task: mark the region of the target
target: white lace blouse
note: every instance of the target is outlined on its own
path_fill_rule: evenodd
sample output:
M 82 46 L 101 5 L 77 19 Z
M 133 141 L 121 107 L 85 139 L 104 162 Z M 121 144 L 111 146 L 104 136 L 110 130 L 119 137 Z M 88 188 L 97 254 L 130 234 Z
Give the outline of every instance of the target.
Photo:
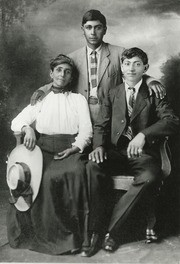
M 89 109 L 87 101 L 84 96 L 72 92 L 60 93 L 55 94 L 52 90 L 42 101 L 33 106 L 29 105 L 20 112 L 17 117 L 14 118 L 12 122 L 11 129 L 14 131 L 21 131 L 22 127 L 30 125 L 35 121 L 36 126 L 36 130 L 40 133 L 51 135 L 56 134 L 78 134 L 73 145 L 79 147 L 82 152 L 85 147 L 90 144 L 92 136 L 92 127 L 90 117 Z

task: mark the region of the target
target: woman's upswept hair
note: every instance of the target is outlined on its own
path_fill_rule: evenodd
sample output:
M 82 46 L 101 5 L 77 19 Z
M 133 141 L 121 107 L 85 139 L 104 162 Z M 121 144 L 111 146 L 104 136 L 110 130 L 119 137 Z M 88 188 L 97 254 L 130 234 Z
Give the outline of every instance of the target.
M 76 86 L 78 78 L 78 71 L 72 59 L 66 55 L 62 54 L 59 54 L 58 56 L 52 59 L 51 59 L 50 63 L 50 67 L 51 71 L 53 71 L 55 67 L 61 64 L 66 63 L 70 65 L 72 69 L 72 76 L 71 89 L 74 89 L 75 85 Z

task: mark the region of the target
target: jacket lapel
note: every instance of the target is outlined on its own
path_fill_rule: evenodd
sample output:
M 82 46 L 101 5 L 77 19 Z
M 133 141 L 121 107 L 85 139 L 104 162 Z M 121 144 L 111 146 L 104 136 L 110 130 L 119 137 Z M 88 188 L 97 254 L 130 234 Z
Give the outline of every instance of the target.
M 102 44 L 102 48 L 100 62 L 99 70 L 98 79 L 98 86 L 104 74 L 106 69 L 108 66 L 110 62 L 108 57 L 110 54 L 110 50 L 109 52 L 108 46 L 107 44 L 103 42 Z
M 82 93 L 87 99 L 89 96 L 89 81 L 88 68 L 87 55 L 86 46 L 82 48 L 78 57 L 78 65 L 77 65 L 80 72 L 80 75 L 78 79 L 78 92 Z M 77 57 L 76 60 L 77 62 Z
M 119 87 L 118 93 L 117 94 L 115 100 L 114 106 L 117 114 L 120 118 L 121 121 L 126 115 L 127 108 L 126 97 L 125 86 L 123 82 Z
M 146 99 L 148 96 L 148 89 L 145 83 L 143 82 L 140 87 L 139 90 L 138 94 L 137 95 L 135 104 L 133 110 L 130 120 L 132 122 L 136 116 L 140 114 L 140 113 L 146 105 L 147 103 L 146 104 Z

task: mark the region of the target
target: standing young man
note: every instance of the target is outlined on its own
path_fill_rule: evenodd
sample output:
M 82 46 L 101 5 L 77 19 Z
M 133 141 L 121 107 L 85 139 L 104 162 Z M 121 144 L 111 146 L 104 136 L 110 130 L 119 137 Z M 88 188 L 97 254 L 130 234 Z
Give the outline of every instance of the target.
M 104 15 L 100 11 L 96 10 L 88 10 L 84 15 L 82 19 L 82 24 L 81 28 L 84 34 L 86 41 L 87 45 L 84 47 L 69 54 L 69 55 L 73 60 L 78 70 L 79 74 L 75 90 L 85 96 L 88 101 L 91 115 L 91 119 L 93 123 L 96 121 L 100 105 L 104 97 L 108 90 L 116 86 L 122 82 L 122 75 L 120 61 L 121 55 L 124 49 L 123 47 L 112 45 L 103 41 L 105 35 L 107 30 L 106 19 Z M 158 97 L 163 97 L 165 92 L 163 86 L 152 78 L 147 76 L 146 82 L 147 82 L 150 89 L 154 90 Z M 33 94 L 31 102 L 33 104 L 41 97 L 43 98 L 49 91 L 52 85 L 50 84 L 42 87 Z

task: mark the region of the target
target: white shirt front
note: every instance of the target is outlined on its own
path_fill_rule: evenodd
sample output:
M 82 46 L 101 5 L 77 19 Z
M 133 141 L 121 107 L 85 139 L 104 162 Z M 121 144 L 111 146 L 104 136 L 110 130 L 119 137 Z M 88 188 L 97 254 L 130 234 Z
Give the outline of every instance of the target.
M 13 119 L 11 127 L 12 131 L 21 131 L 23 126 L 30 125 L 35 121 L 36 125 L 36 129 L 39 133 L 51 135 L 56 134 L 78 134 L 73 145 L 79 147 L 81 151 L 88 145 L 90 144 L 92 136 L 92 127 L 90 118 L 89 109 L 87 102 L 84 96 L 70 92 L 63 93 L 59 93 L 55 94 L 51 91 L 42 101 L 33 106 L 29 105 L 15 118 Z
M 97 63 L 97 84 L 98 82 L 98 78 L 99 68 L 101 53 L 102 44 L 94 51 L 96 51 Z M 87 52 L 88 68 L 88 74 L 89 80 L 91 79 L 90 72 L 90 64 L 91 54 L 93 50 L 87 46 Z M 90 96 L 96 97 L 97 99 L 97 87 L 92 88 L 92 86 L 91 82 L 89 82 L 90 88 Z

